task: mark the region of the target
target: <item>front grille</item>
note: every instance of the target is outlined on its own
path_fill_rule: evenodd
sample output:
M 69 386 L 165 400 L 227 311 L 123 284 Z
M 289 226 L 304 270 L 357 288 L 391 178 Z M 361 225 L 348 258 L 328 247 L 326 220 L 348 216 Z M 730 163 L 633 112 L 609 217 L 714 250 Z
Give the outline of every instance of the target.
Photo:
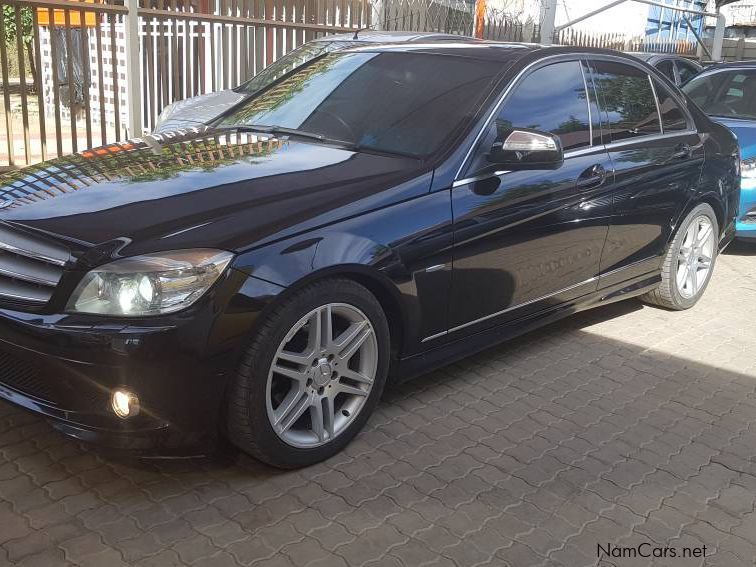
M 47 402 L 53 402 L 55 397 L 55 393 L 49 382 L 42 379 L 38 368 L 32 364 L 14 356 L 4 352 L 0 352 L 0 384 L 4 385 L 18 391 L 23 394 Z
M 62 275 L 64 266 L 71 258 L 71 252 L 63 246 L 49 242 L 41 237 L 34 236 L 2 224 L 0 228 L 0 299 L 40 306 L 46 304 L 50 299 Z
M 76 410 L 99 411 L 107 407 L 108 391 L 84 376 L 77 376 L 65 371 L 48 366 L 39 366 L 31 360 L 26 360 L 4 351 L 0 351 L 0 386 L 4 386 L 29 397 L 53 406 L 69 410 Z

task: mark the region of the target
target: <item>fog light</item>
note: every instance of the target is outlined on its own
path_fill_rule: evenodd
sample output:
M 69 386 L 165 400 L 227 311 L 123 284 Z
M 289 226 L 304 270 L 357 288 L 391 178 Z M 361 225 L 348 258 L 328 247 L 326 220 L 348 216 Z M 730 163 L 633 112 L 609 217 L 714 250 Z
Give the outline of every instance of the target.
M 112 392 L 111 405 L 112 409 L 117 416 L 121 418 L 127 418 L 139 414 L 139 400 L 136 394 L 127 390 L 119 389 Z

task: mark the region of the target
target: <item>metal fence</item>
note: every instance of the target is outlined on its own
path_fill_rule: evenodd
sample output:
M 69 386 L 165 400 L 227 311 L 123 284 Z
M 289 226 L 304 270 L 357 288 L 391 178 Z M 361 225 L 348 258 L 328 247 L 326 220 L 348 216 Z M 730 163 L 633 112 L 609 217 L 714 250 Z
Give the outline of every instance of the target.
M 474 4 L 467 0 L 124 0 L 36 0 L 4 0 L 0 10 L 0 106 L 3 112 L 0 135 L 0 168 L 16 167 L 122 140 L 152 129 L 162 109 L 174 101 L 236 86 L 297 46 L 323 35 L 376 27 L 390 31 L 433 31 L 470 36 L 474 28 Z M 505 13 L 488 9 L 481 29 L 484 38 L 502 41 L 539 41 L 536 22 L 521 22 Z
M 143 133 L 135 130 L 151 130 L 162 108 L 173 101 L 237 85 L 301 43 L 326 34 L 345 32 L 370 26 L 371 13 L 369 0 L 137 0 L 79 0 L 4 0 L 0 6 L 0 103 L 3 113 L 0 129 L 0 168 L 19 166 L 117 141 Z M 143 120 L 129 132 L 129 109 L 136 101 Z M 129 64 L 129 51 L 137 56 L 136 66 Z M 141 84 L 141 90 L 131 90 L 135 83 Z M 129 25 L 134 24 L 135 33 L 130 33 Z
M 573 30 L 572 27 L 559 31 L 555 39 L 555 44 L 613 49 L 622 51 L 637 52 L 672 53 L 690 56 L 697 55 L 697 46 L 695 42 L 680 40 L 666 41 L 643 37 L 630 37 L 625 34 L 614 33 L 596 34 Z

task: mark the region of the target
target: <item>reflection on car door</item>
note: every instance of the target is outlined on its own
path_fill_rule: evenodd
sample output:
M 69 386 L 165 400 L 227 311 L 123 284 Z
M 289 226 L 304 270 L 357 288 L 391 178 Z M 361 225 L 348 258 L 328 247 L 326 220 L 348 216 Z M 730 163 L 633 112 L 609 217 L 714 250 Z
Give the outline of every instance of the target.
M 573 59 L 552 63 L 530 71 L 514 88 L 483 135 L 465 171 L 452 190 L 452 206 L 455 230 L 452 295 L 449 316 L 451 332 L 465 328 L 474 331 L 517 318 L 595 290 L 600 257 L 608 227 L 612 173 L 609 159 L 601 143 L 595 92 L 587 87 L 582 62 Z M 515 127 L 524 127 L 558 134 L 565 150 L 563 166 L 553 171 L 522 171 L 483 173 L 492 170 L 486 156 L 503 131 Z
M 666 86 L 648 74 L 644 68 L 620 60 L 593 60 L 591 64 L 601 106 L 604 135 L 615 172 L 612 219 L 601 263 L 601 288 L 658 270 L 672 230 L 670 219 L 677 218 L 686 204 L 691 188 L 698 184 L 703 160 L 703 146 L 691 119 Z

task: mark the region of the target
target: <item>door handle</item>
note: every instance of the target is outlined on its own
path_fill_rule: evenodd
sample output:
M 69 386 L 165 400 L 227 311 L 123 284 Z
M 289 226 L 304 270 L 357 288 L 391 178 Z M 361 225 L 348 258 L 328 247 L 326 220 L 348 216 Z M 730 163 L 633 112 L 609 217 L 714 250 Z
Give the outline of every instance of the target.
M 690 157 L 692 151 L 690 146 L 686 144 L 681 144 L 676 146 L 675 150 L 671 157 L 674 160 L 686 159 Z
M 602 185 L 606 178 L 606 170 L 601 164 L 594 164 L 581 173 L 576 182 L 576 187 L 581 190 L 584 190 L 598 187 Z

